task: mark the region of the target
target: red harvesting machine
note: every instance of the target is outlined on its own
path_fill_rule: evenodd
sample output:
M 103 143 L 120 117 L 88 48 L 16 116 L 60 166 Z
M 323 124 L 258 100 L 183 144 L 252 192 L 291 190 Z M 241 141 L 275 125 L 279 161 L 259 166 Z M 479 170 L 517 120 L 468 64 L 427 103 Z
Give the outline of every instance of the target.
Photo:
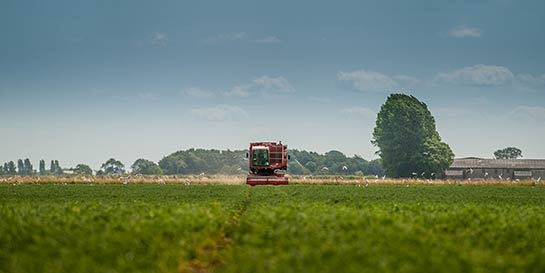
M 249 160 L 249 173 L 246 180 L 247 184 L 252 186 L 259 185 L 279 185 L 288 184 L 288 179 L 287 170 L 288 160 L 287 145 L 284 145 L 280 142 L 255 142 L 250 144 L 249 151 L 246 156 Z

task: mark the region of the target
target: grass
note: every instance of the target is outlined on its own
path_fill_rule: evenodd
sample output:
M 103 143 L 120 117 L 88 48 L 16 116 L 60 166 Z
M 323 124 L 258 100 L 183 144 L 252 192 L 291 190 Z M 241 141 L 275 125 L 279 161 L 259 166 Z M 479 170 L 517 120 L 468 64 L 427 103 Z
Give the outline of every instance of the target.
M 49 185 L 0 185 L 0 272 L 299 272 L 545 272 L 545 187 L 499 186 L 440 186 L 372 185 L 367 188 L 350 185 L 304 185 L 247 187 L 243 186 L 199 185 Z

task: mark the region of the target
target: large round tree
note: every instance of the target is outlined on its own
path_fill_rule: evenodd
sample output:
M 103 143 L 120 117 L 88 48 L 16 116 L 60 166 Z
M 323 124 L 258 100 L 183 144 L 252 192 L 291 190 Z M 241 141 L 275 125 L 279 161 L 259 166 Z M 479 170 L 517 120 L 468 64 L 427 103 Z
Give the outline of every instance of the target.
M 454 155 L 449 146 L 441 140 L 435 126 L 435 121 L 426 105 L 414 97 L 402 94 L 390 94 L 377 116 L 376 126 L 374 130 L 372 143 L 380 148 L 377 154 L 381 157 L 383 166 L 388 176 L 393 177 L 405 177 L 422 176 L 427 177 L 438 176 L 452 164 Z

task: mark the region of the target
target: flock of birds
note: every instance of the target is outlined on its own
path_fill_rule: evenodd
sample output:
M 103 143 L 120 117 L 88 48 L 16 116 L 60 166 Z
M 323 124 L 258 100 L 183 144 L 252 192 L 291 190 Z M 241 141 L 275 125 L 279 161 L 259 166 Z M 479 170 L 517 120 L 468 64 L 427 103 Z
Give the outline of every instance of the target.
M 144 177 L 140 174 L 133 175 L 121 176 L 117 179 L 124 185 L 128 185 L 133 178 L 140 178 Z M 417 172 L 412 172 L 413 178 L 426 178 L 426 172 L 421 172 L 419 177 Z M 9 182 L 13 181 L 17 177 L 0 178 L 0 182 Z M 532 177 L 533 185 L 537 185 L 541 183 L 542 177 L 538 177 L 537 179 Z M 500 180 L 510 181 L 511 177 L 503 178 L 504 173 L 500 173 L 497 178 Z M 365 184 L 357 183 L 356 186 L 361 187 L 367 188 L 369 185 L 369 181 L 365 180 Z M 192 183 L 191 178 L 184 178 L 184 185 L 191 185 Z M 94 182 L 94 178 L 81 177 L 86 182 Z M 428 182 L 430 182 L 430 178 L 435 178 L 435 173 L 432 172 L 427 179 Z M 474 174 L 474 169 L 470 168 L 465 171 L 469 174 Z M 484 172 L 484 178 L 486 179 L 490 176 L 488 172 Z M 342 171 L 347 171 L 348 167 L 346 165 L 342 166 Z M 324 166 L 320 169 L 323 171 L 327 171 L 330 169 Z M 166 184 L 163 179 L 159 179 L 159 184 Z M 374 177 L 377 183 L 378 182 L 379 176 L 375 175 Z M 207 172 L 203 172 L 198 175 L 201 176 L 205 176 Z M 379 178 L 383 180 L 386 180 L 386 175 L 385 175 Z M 513 182 L 520 182 L 520 179 L 514 179 Z M 340 175 L 339 179 L 343 180 L 344 178 Z M 41 178 L 37 177 L 37 182 L 39 182 Z M 13 185 L 16 185 L 17 181 L 14 182 Z M 242 170 L 239 166 L 238 171 Z M 303 180 L 307 179 L 306 175 Z M 472 180 L 469 177 L 468 180 Z M 300 164 L 297 160 L 295 161 Z M 407 187 L 409 186 L 407 183 Z
M 504 174 L 502 173 L 500 173 L 497 178 L 500 180 L 510 181 L 512 177 L 508 177 L 504 178 Z M 531 177 L 532 180 L 534 185 L 535 185 L 539 184 L 542 178 L 543 177 L 538 177 L 537 179 L 533 177 Z M 469 174 L 473 174 L 474 172 L 475 171 L 471 168 L 470 168 L 465 171 Z M 484 178 L 486 179 L 490 177 L 489 173 L 488 172 L 484 172 Z M 516 182 L 520 182 L 520 179 L 517 178 L 512 181 Z M 468 180 L 471 180 L 471 178 L 468 178 Z

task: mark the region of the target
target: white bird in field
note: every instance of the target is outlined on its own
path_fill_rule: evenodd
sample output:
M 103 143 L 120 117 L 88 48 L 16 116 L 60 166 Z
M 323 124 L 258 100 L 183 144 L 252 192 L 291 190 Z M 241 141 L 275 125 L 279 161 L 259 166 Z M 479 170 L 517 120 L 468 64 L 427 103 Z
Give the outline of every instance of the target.
M 503 180 L 503 179 L 502 175 L 504 174 L 501 174 L 497 177 L 501 180 Z
M 374 175 L 375 179 L 378 179 L 378 175 Z
M 119 180 L 121 180 L 123 185 L 127 185 L 129 181 L 129 177 L 125 177 L 121 176 L 120 178 L 119 176 Z
M 369 184 L 367 181 L 366 184 L 364 186 L 366 189 L 369 185 Z
M 198 175 L 203 176 L 205 175 L 205 172 L 203 172 Z
M 348 170 L 348 167 L 344 165 L 343 167 L 342 165 L 342 170 Z
M 470 175 L 471 174 L 473 174 L 473 169 L 471 167 L 469 170 Z
M 412 175 L 415 176 L 418 174 L 415 172 L 413 172 Z
M 421 177 L 424 177 L 425 173 L 426 172 L 422 172 L 421 175 Z
M 328 171 L 329 169 L 326 167 L 324 167 L 320 170 L 324 171 Z
M 484 175 L 485 178 L 489 175 L 488 172 L 485 172 Z
M 241 167 L 240 167 L 236 170 L 240 171 L 241 169 Z
M 386 176 L 385 174 L 383 177 L 382 175 L 382 180 L 385 180 Z
M 542 177 L 539 177 L 536 182 L 538 182 L 539 183 Z

